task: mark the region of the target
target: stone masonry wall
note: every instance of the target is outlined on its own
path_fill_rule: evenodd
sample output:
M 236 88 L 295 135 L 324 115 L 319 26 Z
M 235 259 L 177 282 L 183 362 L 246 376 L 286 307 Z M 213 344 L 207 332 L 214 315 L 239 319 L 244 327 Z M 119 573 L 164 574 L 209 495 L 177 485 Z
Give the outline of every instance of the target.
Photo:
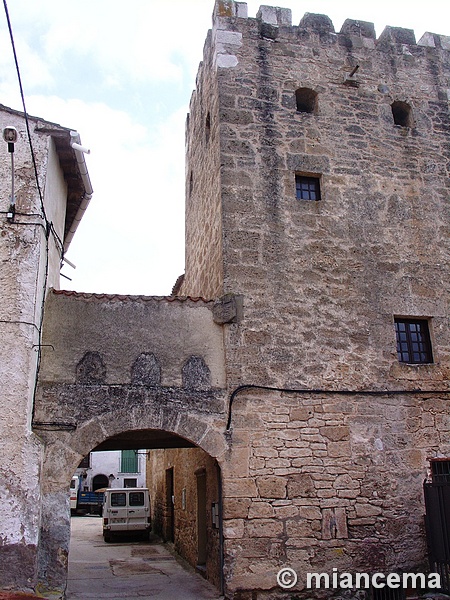
M 303 590 L 305 573 L 312 570 L 389 571 L 397 569 L 423 569 L 426 559 L 422 484 L 432 457 L 450 457 L 447 410 L 449 369 L 448 282 L 450 39 L 427 33 L 418 44 L 412 31 L 389 27 L 376 39 L 373 24 L 347 20 L 338 34 L 327 16 L 306 14 L 298 27 L 291 25 L 290 10 L 262 6 L 256 19 L 247 17 L 245 4 L 218 0 L 205 53 L 214 57 L 201 67 L 203 87 L 218 88 L 224 293 L 243 296 L 243 318 L 225 326 L 227 385 L 233 400 L 228 438 L 231 449 L 223 464 L 225 583 L 229 598 L 285 598 L 276 583 L 276 571 L 284 565 L 297 569 L 300 583 L 292 592 L 305 599 L 313 595 Z M 417 366 L 397 362 L 394 316 L 424 318 L 430 323 L 434 363 Z M 296 174 L 320 178 L 321 201 L 297 200 L 295 192 Z M 296 110 L 296 89 L 307 88 L 317 93 L 317 105 L 311 113 Z M 395 125 L 392 106 L 396 101 L 411 107 L 411 116 L 406 125 Z M 186 226 L 195 229 L 194 218 Z
M 201 296 L 209 300 L 221 295 L 223 287 L 221 209 L 220 186 L 220 164 L 217 86 L 215 80 L 209 77 L 209 72 L 212 66 L 212 55 L 207 44 L 205 49 L 204 62 L 200 64 L 196 90 L 192 96 L 186 127 L 186 265 L 184 282 L 179 295 Z
M 166 480 L 166 469 L 173 469 L 174 487 L 173 505 L 174 509 L 174 548 L 192 567 L 196 567 L 198 563 L 197 498 L 197 474 L 204 470 L 206 478 L 206 486 L 207 494 L 206 511 L 207 537 L 205 574 L 207 579 L 219 588 L 220 584 L 220 560 L 219 529 L 212 524 L 211 504 L 219 502 L 217 463 L 214 459 L 199 448 L 182 449 L 150 450 L 147 465 L 147 485 L 150 489 L 153 530 L 159 535 L 168 539 L 169 513 Z
M 308 572 L 331 572 L 333 566 L 341 572 L 390 572 L 398 570 L 421 572 L 427 568 L 424 528 L 423 482 L 427 475 L 428 459 L 438 453 L 450 456 L 448 433 L 450 425 L 447 407 L 448 397 L 431 394 L 419 398 L 409 395 L 367 397 L 363 393 L 354 395 L 277 393 L 261 390 L 241 394 L 235 397 L 233 408 L 233 450 L 228 463 L 224 465 L 224 529 L 226 566 L 225 576 L 233 590 L 260 590 L 257 598 L 275 598 L 277 571 L 287 565 L 297 571 L 299 582 L 293 592 L 304 589 Z M 312 598 L 312 593 L 305 590 L 299 598 Z
M 242 40 L 227 47 L 237 64 L 210 72 L 219 85 L 225 292 L 244 294 L 244 319 L 240 327 L 229 328 L 228 355 L 239 382 L 287 386 L 367 387 L 393 385 L 409 379 L 439 382 L 448 378 L 449 333 L 447 324 L 448 276 L 448 137 L 450 125 L 448 105 L 449 38 L 430 37 L 435 47 L 416 45 L 412 31 L 388 28 L 376 41 L 371 24 L 347 21 L 338 35 L 327 17 L 306 14 L 299 27 L 286 24 L 289 11 L 265 12 L 257 18 L 217 17 L 216 26 Z M 393 316 L 430 317 L 436 363 L 430 368 L 409 369 L 397 363 Z M 300 201 L 295 198 L 295 173 L 320 175 L 322 201 Z M 302 86 L 318 91 L 317 115 L 296 111 L 294 91 Z M 391 103 L 405 100 L 411 107 L 415 126 L 408 128 L 394 125 Z M 358 64 L 356 85 L 343 83 Z

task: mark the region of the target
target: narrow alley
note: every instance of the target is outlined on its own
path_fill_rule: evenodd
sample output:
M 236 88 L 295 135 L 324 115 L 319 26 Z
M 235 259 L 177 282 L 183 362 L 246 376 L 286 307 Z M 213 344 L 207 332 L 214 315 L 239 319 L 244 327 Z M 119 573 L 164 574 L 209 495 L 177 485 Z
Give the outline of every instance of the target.
M 205 580 L 183 561 L 171 553 L 167 546 L 155 540 L 145 542 L 129 539 L 106 544 L 102 537 L 101 519 L 97 517 L 72 517 L 69 563 L 68 585 L 66 595 L 67 600 L 107 599 L 112 600 L 175 600 L 218 600 L 222 597 L 217 589 Z

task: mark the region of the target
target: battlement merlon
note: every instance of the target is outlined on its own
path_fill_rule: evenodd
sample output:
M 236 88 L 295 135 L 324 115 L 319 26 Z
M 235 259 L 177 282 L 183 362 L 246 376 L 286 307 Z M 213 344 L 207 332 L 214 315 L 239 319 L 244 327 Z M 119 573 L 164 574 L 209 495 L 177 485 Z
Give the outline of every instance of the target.
M 261 5 L 255 19 L 260 22 L 261 36 L 275 39 L 279 28 L 293 27 L 320 35 L 346 36 L 355 47 L 362 47 L 382 50 L 397 44 L 405 46 L 420 46 L 450 50 L 450 36 L 426 32 L 417 43 L 414 31 L 406 28 L 386 26 L 377 40 L 373 23 L 356 20 L 348 19 L 343 23 L 340 32 L 336 32 L 330 18 L 326 15 L 307 13 L 303 16 L 298 26 L 292 26 L 292 14 L 290 9 L 270 6 Z M 236 19 L 248 19 L 248 9 L 246 3 L 233 0 L 216 0 L 213 13 L 213 20 L 212 37 L 215 50 L 214 67 L 231 68 L 238 64 L 238 59 L 235 53 L 242 44 L 242 34 L 236 30 Z

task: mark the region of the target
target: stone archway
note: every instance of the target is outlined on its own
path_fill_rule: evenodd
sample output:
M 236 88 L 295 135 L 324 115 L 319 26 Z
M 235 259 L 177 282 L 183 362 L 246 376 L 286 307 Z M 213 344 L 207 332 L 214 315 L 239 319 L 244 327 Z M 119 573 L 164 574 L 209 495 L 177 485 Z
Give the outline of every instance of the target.
M 40 539 L 38 554 L 38 573 L 41 590 L 56 591 L 62 592 L 66 587 L 70 536 L 70 512 L 68 502 L 68 491 L 71 475 L 82 457 L 94 449 L 118 449 L 124 446 L 153 447 L 200 448 L 216 461 L 220 468 L 222 458 L 227 449 L 226 442 L 223 435 L 208 418 L 199 419 L 198 415 L 186 413 L 175 416 L 171 411 L 157 410 L 157 406 L 146 404 L 132 411 L 122 410 L 112 411 L 88 420 L 82 425 L 71 431 L 40 429 L 39 434 L 45 442 L 45 452 L 42 475 L 42 513 Z
M 44 457 L 41 475 L 41 528 L 38 555 L 38 575 L 41 585 L 56 590 L 65 589 L 70 531 L 68 492 L 71 476 L 82 458 L 94 448 L 103 449 L 108 440 L 130 443 L 116 449 L 146 448 L 151 438 L 174 436 L 202 449 L 220 464 L 228 446 L 224 435 L 226 419 L 226 375 L 222 325 L 214 320 L 213 303 L 199 299 L 183 299 L 100 295 L 53 291 L 47 297 L 44 317 L 42 355 L 34 409 L 33 430 L 44 441 Z M 144 440 L 136 440 L 137 432 L 150 432 Z M 131 432 L 132 441 L 123 439 L 124 432 Z

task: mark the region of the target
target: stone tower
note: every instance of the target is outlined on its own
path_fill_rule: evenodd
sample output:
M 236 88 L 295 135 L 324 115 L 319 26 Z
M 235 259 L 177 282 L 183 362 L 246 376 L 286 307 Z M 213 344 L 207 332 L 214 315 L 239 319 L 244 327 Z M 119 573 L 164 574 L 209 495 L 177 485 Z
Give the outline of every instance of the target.
M 422 483 L 432 460 L 449 458 L 448 427 L 449 356 L 448 287 L 450 38 L 427 32 L 418 43 L 412 30 L 387 27 L 377 39 L 372 23 L 347 20 L 338 33 L 327 16 L 306 13 L 298 26 L 291 23 L 291 10 L 262 6 L 255 18 L 248 18 L 246 3 L 217 0 L 187 120 L 186 215 L 186 272 L 180 294 L 210 298 L 221 296 L 242 307 L 225 326 L 230 442 L 236 457 L 224 474 L 225 573 L 233 590 L 274 589 L 276 569 L 286 563 L 298 569 L 301 589 L 305 573 L 312 570 L 390 571 L 422 568 L 426 561 Z

